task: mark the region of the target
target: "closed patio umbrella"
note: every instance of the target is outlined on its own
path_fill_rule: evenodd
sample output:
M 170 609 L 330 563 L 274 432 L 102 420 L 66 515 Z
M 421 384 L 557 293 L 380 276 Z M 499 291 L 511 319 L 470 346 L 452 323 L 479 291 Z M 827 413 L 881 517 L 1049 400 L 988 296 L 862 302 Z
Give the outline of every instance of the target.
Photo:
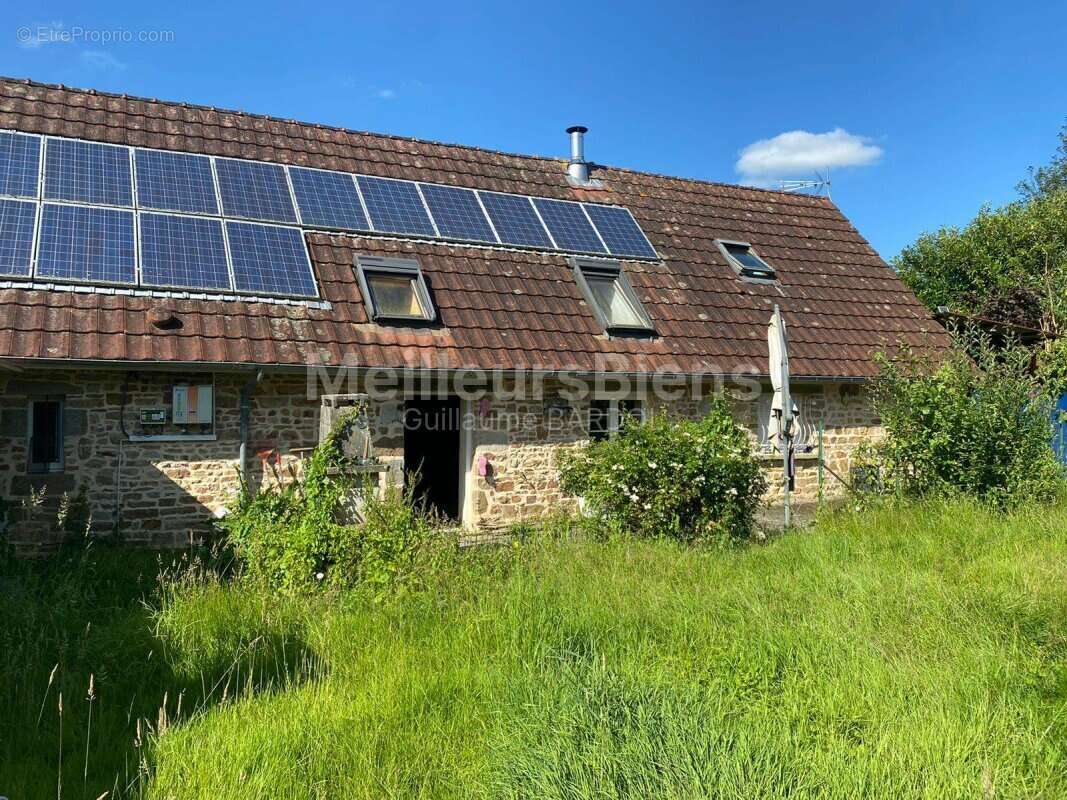
M 768 326 L 769 370 L 773 392 L 771 407 L 771 428 L 774 432 L 778 448 L 783 457 L 784 505 L 785 524 L 787 528 L 791 523 L 790 493 L 793 487 L 794 465 L 793 439 L 796 411 L 790 396 L 788 351 L 786 329 L 779 307 L 775 305 L 773 314 Z

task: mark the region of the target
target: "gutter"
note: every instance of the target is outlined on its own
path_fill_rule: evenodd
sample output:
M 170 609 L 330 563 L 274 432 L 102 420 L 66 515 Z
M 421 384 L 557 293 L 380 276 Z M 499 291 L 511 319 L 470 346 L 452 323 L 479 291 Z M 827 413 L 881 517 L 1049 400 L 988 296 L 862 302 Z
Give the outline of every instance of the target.
M 437 368 L 394 366 L 353 367 L 342 365 L 318 364 L 283 364 L 248 362 L 164 361 L 83 360 L 69 359 L 17 359 L 3 358 L 0 362 L 23 367 L 136 370 L 230 372 L 252 369 L 297 374 L 313 369 L 360 374 L 365 374 L 369 371 L 394 370 L 400 375 L 411 374 L 418 375 L 427 374 L 433 376 L 462 373 L 468 376 L 472 372 L 490 375 L 497 373 L 519 373 L 536 377 L 553 377 L 564 375 L 585 378 L 600 376 L 614 378 L 639 378 L 653 376 L 675 379 L 701 378 L 706 379 L 747 379 L 770 380 L 769 373 L 746 372 L 742 373 L 696 372 L 603 371 L 554 369 L 524 369 L 519 367 L 486 368 L 466 366 L 451 368 Z M 873 377 L 829 375 L 791 375 L 791 381 L 806 382 L 866 383 Z

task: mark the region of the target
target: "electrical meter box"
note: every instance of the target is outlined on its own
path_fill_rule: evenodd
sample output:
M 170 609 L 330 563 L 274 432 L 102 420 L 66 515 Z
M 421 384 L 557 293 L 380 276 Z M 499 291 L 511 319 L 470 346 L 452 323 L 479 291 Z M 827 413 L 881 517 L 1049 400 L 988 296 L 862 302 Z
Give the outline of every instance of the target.
M 151 408 L 141 408 L 139 411 L 140 421 L 141 425 L 165 425 L 167 418 L 167 409 L 164 407 L 153 407 Z
M 213 420 L 213 386 L 209 385 L 177 385 L 173 387 L 172 410 L 172 420 L 174 424 L 211 424 Z

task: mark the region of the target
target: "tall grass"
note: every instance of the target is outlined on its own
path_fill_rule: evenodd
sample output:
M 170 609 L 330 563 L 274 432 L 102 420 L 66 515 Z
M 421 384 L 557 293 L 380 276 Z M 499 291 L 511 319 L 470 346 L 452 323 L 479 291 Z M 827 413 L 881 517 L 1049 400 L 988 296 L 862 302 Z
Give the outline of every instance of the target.
M 417 592 L 382 604 L 351 593 L 302 598 L 280 597 L 204 577 L 171 582 L 155 602 L 155 616 L 128 619 L 130 649 L 114 628 L 116 647 L 141 676 L 122 685 L 150 707 L 179 685 L 195 696 L 175 724 L 170 718 L 145 737 L 150 779 L 135 790 L 157 798 L 603 797 L 904 798 L 1067 797 L 1067 509 L 1043 509 L 998 516 L 958 503 L 834 516 L 764 546 L 719 550 L 694 549 L 666 542 L 535 540 L 513 551 L 482 551 L 461 557 Z M 0 741 L 0 795 L 56 796 L 55 724 L 20 745 Z M 30 645 L 11 730 L 32 729 L 48 678 L 53 638 Z M 99 776 L 137 754 L 106 719 L 106 682 L 97 671 L 91 735 L 114 738 L 114 753 L 96 762 Z M 63 797 L 81 797 L 85 715 L 65 728 Z M 85 696 L 86 686 L 64 689 L 64 699 Z M 56 706 L 53 686 L 44 717 Z M 88 653 L 81 668 L 98 667 Z

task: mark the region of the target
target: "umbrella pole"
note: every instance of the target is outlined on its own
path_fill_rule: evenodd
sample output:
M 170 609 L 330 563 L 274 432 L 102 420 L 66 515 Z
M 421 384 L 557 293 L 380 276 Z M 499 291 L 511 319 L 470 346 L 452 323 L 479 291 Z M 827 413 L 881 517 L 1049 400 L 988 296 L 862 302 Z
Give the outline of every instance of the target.
M 786 529 L 791 528 L 790 477 L 790 456 L 791 444 L 787 436 L 783 443 L 783 477 L 784 499 L 784 525 Z

